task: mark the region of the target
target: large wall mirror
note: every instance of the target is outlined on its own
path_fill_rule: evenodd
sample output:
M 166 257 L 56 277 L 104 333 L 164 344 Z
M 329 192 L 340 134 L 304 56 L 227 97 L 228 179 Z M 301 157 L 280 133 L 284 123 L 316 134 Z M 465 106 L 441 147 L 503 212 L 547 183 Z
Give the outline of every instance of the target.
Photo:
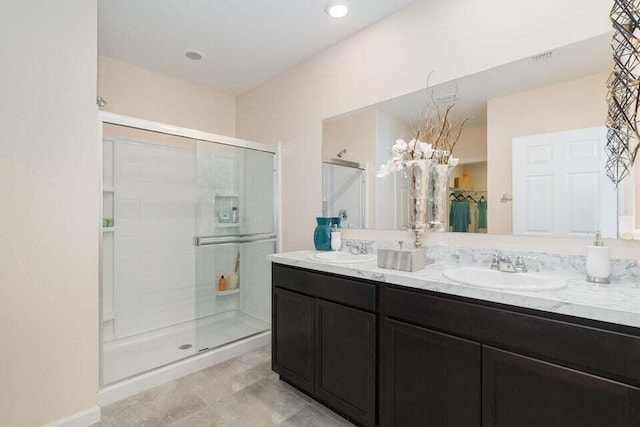
M 592 237 L 597 230 L 610 239 L 639 228 L 635 221 L 635 173 L 617 187 L 605 176 L 606 115 L 606 82 L 612 69 L 610 35 L 603 35 L 511 63 L 325 120 L 323 126 L 323 214 L 342 217 L 346 227 L 402 230 L 408 227 L 407 179 L 401 171 L 382 179 L 376 177 L 376 170 L 391 157 L 391 147 L 397 139 L 411 140 L 413 126 L 419 118 L 432 91 L 436 102 L 447 103 L 456 96 L 455 107 L 451 111 L 454 123 L 471 116 L 452 155 L 461 160 L 451 175 L 449 186 L 450 206 L 469 203 L 470 220 L 460 222 L 452 209 L 449 231 L 455 232 L 573 237 Z

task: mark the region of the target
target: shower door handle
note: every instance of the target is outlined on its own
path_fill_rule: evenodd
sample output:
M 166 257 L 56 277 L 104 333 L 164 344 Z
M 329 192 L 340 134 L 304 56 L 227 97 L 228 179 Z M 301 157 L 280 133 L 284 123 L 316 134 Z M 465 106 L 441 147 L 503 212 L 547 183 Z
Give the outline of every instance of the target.
M 223 244 L 244 243 L 275 240 L 277 236 L 274 234 L 269 234 L 259 233 L 257 234 L 239 235 L 217 236 L 198 236 L 194 237 L 194 246 L 198 247 L 205 246 L 209 246 Z

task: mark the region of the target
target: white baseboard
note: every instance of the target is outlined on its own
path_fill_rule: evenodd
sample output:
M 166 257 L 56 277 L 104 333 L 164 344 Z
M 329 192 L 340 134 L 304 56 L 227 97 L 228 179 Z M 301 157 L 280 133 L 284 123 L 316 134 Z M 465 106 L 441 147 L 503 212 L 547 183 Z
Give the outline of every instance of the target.
M 99 406 L 95 406 L 88 409 L 77 413 L 72 415 L 47 424 L 42 427 L 87 427 L 100 421 L 101 415 L 101 411 Z
M 139 375 L 102 388 L 98 393 L 98 405 L 104 406 L 153 388 L 198 371 L 241 355 L 266 345 L 271 342 L 271 330 L 230 344 L 183 360 Z

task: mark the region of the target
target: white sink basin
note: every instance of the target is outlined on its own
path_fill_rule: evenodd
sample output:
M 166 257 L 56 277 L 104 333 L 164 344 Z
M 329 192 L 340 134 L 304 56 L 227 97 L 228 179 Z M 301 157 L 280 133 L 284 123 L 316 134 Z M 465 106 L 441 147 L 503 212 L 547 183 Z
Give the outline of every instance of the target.
M 311 259 L 318 261 L 340 264 L 348 264 L 361 263 L 375 260 L 376 256 L 373 254 L 364 254 L 354 255 L 350 253 L 344 252 L 333 252 L 318 252 L 311 255 L 310 256 Z
M 565 288 L 566 284 L 564 280 L 545 276 L 527 273 L 509 273 L 492 270 L 488 268 L 465 267 L 443 270 L 443 275 L 447 278 L 464 284 L 483 288 L 509 290 L 534 291 L 542 291 L 557 290 Z

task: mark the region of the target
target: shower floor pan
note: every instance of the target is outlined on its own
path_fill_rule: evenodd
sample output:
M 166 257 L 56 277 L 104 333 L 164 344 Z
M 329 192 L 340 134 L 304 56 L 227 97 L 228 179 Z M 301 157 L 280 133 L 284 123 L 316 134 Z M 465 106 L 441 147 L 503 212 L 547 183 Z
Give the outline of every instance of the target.
M 134 336 L 108 342 L 103 345 L 102 372 L 102 385 L 107 385 L 158 367 L 165 365 L 206 350 L 215 348 L 271 329 L 271 325 L 255 318 L 240 311 L 230 311 L 201 319 Z

